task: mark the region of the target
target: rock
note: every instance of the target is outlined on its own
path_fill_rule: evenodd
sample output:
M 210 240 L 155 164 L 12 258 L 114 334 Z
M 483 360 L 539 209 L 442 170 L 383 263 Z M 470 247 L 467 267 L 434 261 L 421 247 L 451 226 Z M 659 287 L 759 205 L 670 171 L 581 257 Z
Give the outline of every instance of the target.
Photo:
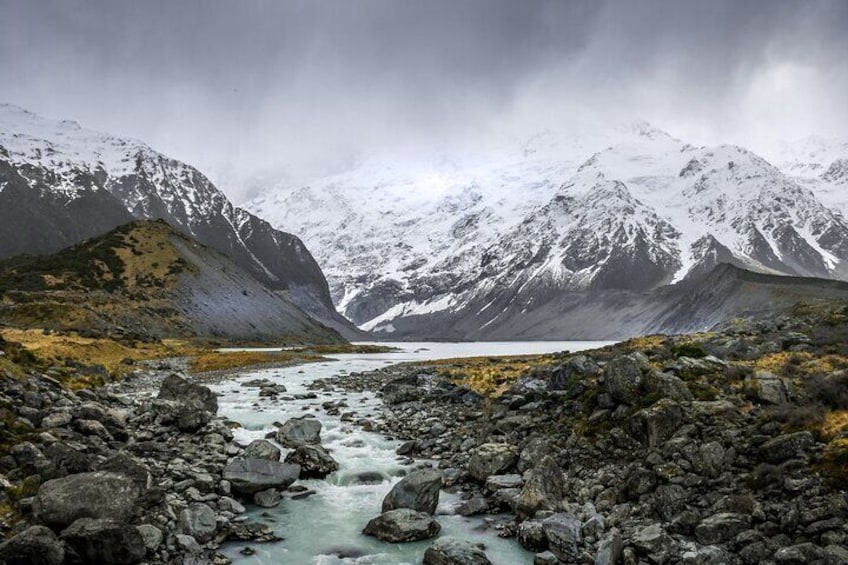
M 286 489 L 298 479 L 300 472 L 300 465 L 295 465 L 271 461 L 264 459 L 245 458 L 239 457 L 228 463 L 223 472 L 223 479 L 230 482 L 234 491 L 244 495 L 251 495 L 259 491 L 274 488 L 282 490 Z
M 456 507 L 456 513 L 462 516 L 471 516 L 485 513 L 488 509 L 488 503 L 484 496 L 475 496 L 470 499 L 463 502 Z
M 659 555 L 673 550 L 676 545 L 675 540 L 669 535 L 665 531 L 660 524 L 652 524 L 639 530 L 630 539 L 631 544 L 644 553 L 650 555 Z
M 643 379 L 643 372 L 649 369 L 650 365 L 646 355 L 639 353 L 616 357 L 609 361 L 604 368 L 603 372 L 606 389 L 612 399 L 618 403 L 633 405 L 637 404 Z
M 0 563 L 7 565 L 62 565 L 65 560 L 65 551 L 63 545 L 51 530 L 43 526 L 31 526 L 20 533 L 0 544 Z
M 558 513 L 547 518 L 542 521 L 542 529 L 548 544 L 550 550 L 562 561 L 571 562 L 577 559 L 578 551 L 578 546 L 581 540 L 581 521 L 573 516 L 563 513 Z
M 80 420 L 93 420 L 98 422 L 116 439 L 123 441 L 128 438 L 126 427 L 126 419 L 123 413 L 117 410 L 108 408 L 96 402 L 90 401 L 84 403 L 73 410 L 73 418 Z
M 483 482 L 491 475 L 502 474 L 510 470 L 517 460 L 517 454 L 516 449 L 512 446 L 507 444 L 493 443 L 487 443 L 479 446 L 472 453 L 467 465 L 468 473 L 478 481 Z
M 561 563 L 557 557 L 553 553 L 549 551 L 545 551 L 534 555 L 533 565 L 558 565 Z
M 578 355 L 571 358 L 563 364 L 553 370 L 550 381 L 547 389 L 556 391 L 563 390 L 567 391 L 572 390 L 586 379 L 594 376 L 598 374 L 600 369 L 596 362 L 591 358 L 585 355 Z
M 788 388 L 784 380 L 778 376 L 772 373 L 763 371 L 756 371 L 753 376 L 746 379 L 746 383 L 745 390 L 749 398 L 762 404 L 780 405 L 787 402 L 789 394 Z
M 85 436 L 96 436 L 106 441 L 111 441 L 113 438 L 104 425 L 95 420 L 88 420 L 78 419 L 73 421 L 72 426 L 75 431 Z
M 520 474 L 505 474 L 503 475 L 490 475 L 485 482 L 485 489 L 491 492 L 497 491 L 503 489 L 520 489 L 524 484 L 524 480 Z
M 138 486 L 129 477 L 106 471 L 82 473 L 48 481 L 41 485 L 33 503 L 34 518 L 40 523 L 55 527 L 66 527 L 80 518 L 96 518 L 111 519 L 125 522 L 130 520 L 140 493 Z
M 199 555 L 203 550 L 199 543 L 192 536 L 184 534 L 175 534 L 175 539 L 179 548 L 183 551 L 190 555 Z
M 170 374 L 162 383 L 157 399 L 153 404 L 153 408 L 160 416 L 163 423 L 175 424 L 179 430 L 187 432 L 195 432 L 210 422 L 217 411 L 217 396 L 207 387 L 193 383 L 175 374 Z
M 200 543 L 204 543 L 210 540 L 214 537 L 217 525 L 215 512 L 207 505 L 203 503 L 193 503 L 188 507 L 180 512 L 178 525 L 181 533 L 192 536 Z
M 277 442 L 285 447 L 292 448 L 296 448 L 302 445 L 317 445 L 321 443 L 320 434 L 322 426 L 321 422 L 313 418 L 294 418 L 288 420 L 279 427 L 276 438 Z
M 644 381 L 645 392 L 657 394 L 662 398 L 667 398 L 677 401 L 689 401 L 693 400 L 693 395 L 684 381 L 679 377 L 669 373 L 664 373 L 657 371 L 650 371 Z
M 423 565 L 490 565 L 491 563 L 481 545 L 474 544 L 468 541 L 458 539 L 450 536 L 446 536 L 439 539 L 430 547 L 424 552 Z
M 543 528 L 541 520 L 525 520 L 519 524 L 517 538 L 522 547 L 529 551 L 536 552 L 544 550 L 549 546 Z
M 173 372 L 163 380 L 157 398 L 164 400 L 170 400 L 193 405 L 212 414 L 216 414 L 218 409 L 217 396 L 208 387 L 193 383 Z
M 70 423 L 72 419 L 72 415 L 69 409 L 59 409 L 49 414 L 49 415 L 42 419 L 41 427 L 45 429 L 64 427 Z
M 138 563 L 144 559 L 146 551 L 143 537 L 136 527 L 114 520 L 104 519 L 80 518 L 61 533 L 61 537 L 69 547 L 73 549 L 87 564 L 130 565 Z
M 394 405 L 417 400 L 421 394 L 420 390 L 416 386 L 400 383 L 389 383 L 382 388 L 383 402 L 388 405 Z
M 122 475 L 133 480 L 138 487 L 142 491 L 151 487 L 151 476 L 148 468 L 139 460 L 126 453 L 119 452 L 97 465 L 97 471 L 107 471 Z
M 373 536 L 385 542 L 394 543 L 409 542 L 432 538 L 440 532 L 441 526 L 428 514 L 405 508 L 385 512 L 378 517 L 371 520 L 362 532 L 366 535 Z
M 635 413 L 628 422 L 628 430 L 632 436 L 648 447 L 656 447 L 672 436 L 682 424 L 683 418 L 683 410 L 678 403 L 670 399 L 661 399 L 651 406 Z
M 701 544 L 710 545 L 722 543 L 732 540 L 736 535 L 749 528 L 750 521 L 749 517 L 741 514 L 729 513 L 719 513 L 708 517 L 701 522 L 695 529 L 695 537 Z
M 396 484 L 386 496 L 382 503 L 382 512 L 403 508 L 407 508 L 432 515 L 435 511 L 438 505 L 440 490 L 443 484 L 443 479 L 441 473 L 430 467 L 412 472 Z
M 761 459 L 774 464 L 781 463 L 787 460 L 803 456 L 805 451 L 815 444 L 815 440 L 812 434 L 808 431 L 802 431 L 781 435 L 763 443 L 759 451 Z
M 151 552 L 155 552 L 161 544 L 163 540 L 163 532 L 157 527 L 150 524 L 143 524 L 136 527 L 142 537 L 145 548 Z
M 780 565 L 804 565 L 818 562 L 825 557 L 825 553 L 823 549 L 811 543 L 807 542 L 792 546 L 780 548 L 775 553 L 773 557 L 774 562 Z
M 251 442 L 245 449 L 242 456 L 246 458 L 263 459 L 276 462 L 280 462 L 281 450 L 269 441 L 264 439 L 258 439 Z
M 285 463 L 300 465 L 301 469 L 300 476 L 301 479 L 312 478 L 324 478 L 328 475 L 338 470 L 339 466 L 337 462 L 332 458 L 322 446 L 318 445 L 301 445 L 287 455 L 285 459 Z
M 619 562 L 623 548 L 623 544 L 621 536 L 618 530 L 613 529 L 601 543 L 599 544 L 594 563 L 597 565 L 615 565 Z
M 551 456 L 544 456 L 530 472 L 527 480 L 516 500 L 515 509 L 520 519 L 524 517 L 531 517 L 539 510 L 557 510 L 562 500 L 564 484 L 562 471 Z
M 282 498 L 280 492 L 274 488 L 267 489 L 257 492 L 253 495 L 253 502 L 258 506 L 266 508 L 272 508 L 278 506 L 280 503 Z

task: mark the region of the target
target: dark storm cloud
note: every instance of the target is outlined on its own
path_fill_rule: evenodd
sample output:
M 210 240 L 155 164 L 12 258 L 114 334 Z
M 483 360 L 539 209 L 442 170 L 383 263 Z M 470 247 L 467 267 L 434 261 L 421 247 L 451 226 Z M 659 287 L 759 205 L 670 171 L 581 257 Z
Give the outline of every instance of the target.
M 0 0 L 0 98 L 51 116 L 76 119 L 90 127 L 142 138 L 160 149 L 213 171 L 231 167 L 238 171 L 275 167 L 297 169 L 331 164 L 356 152 L 474 142 L 496 129 L 528 130 L 559 125 L 575 117 L 601 120 L 647 118 L 683 137 L 755 143 L 816 132 L 832 135 L 848 131 L 848 110 L 843 100 L 848 87 L 848 3 L 840 1 L 539 1 L 483 0 L 472 1 L 352 0 L 325 1 L 201 0 L 135 1 L 105 0 Z

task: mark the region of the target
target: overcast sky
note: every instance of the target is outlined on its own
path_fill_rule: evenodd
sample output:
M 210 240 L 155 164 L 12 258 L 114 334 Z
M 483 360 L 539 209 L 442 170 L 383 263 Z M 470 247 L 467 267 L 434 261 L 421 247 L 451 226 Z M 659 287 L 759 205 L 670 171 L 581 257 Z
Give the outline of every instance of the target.
M 163 152 L 197 165 L 215 177 L 230 169 L 241 175 L 263 170 L 315 171 L 333 167 L 354 155 L 406 148 L 422 150 L 472 144 L 503 131 L 530 132 L 540 128 L 567 128 L 575 116 L 604 123 L 643 118 L 681 138 L 697 143 L 736 142 L 759 149 L 778 138 L 791 139 L 811 134 L 848 137 L 848 2 L 839 0 L 686 1 L 372 0 L 101 0 L 0 0 L 0 99 L 51 117 L 73 119 L 88 127 L 142 139 Z M 227 187 L 238 201 L 239 187 Z

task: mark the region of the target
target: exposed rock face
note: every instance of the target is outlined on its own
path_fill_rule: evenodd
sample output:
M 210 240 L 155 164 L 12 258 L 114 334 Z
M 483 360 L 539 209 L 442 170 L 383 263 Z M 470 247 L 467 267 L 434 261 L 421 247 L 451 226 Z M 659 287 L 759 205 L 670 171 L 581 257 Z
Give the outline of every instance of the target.
M 277 431 L 277 442 L 286 447 L 293 448 L 303 445 L 317 445 L 321 443 L 320 434 L 322 426 L 321 422 L 313 418 L 295 418 L 285 421 Z
M 65 561 L 65 551 L 63 545 L 49 528 L 42 526 L 32 526 L 0 544 L 0 562 L 9 565 L 63 565 Z
M 382 511 L 385 512 L 400 508 L 407 508 L 433 515 L 438 505 L 440 490 L 443 484 L 443 477 L 437 470 L 427 468 L 415 471 L 405 477 L 394 486 L 384 499 L 382 505 Z
M 287 455 L 285 459 L 286 463 L 300 465 L 300 478 L 304 479 L 309 478 L 324 478 L 328 475 L 338 470 L 339 465 L 321 445 L 301 445 Z
M 233 490 L 241 494 L 248 495 L 271 488 L 286 489 L 297 480 L 300 474 L 300 466 L 261 459 L 239 457 L 232 460 L 224 469 L 223 478 L 231 483 Z
M 514 447 L 506 444 L 487 443 L 480 446 L 473 451 L 468 461 L 468 472 L 471 476 L 479 481 L 484 482 L 489 475 L 500 474 L 510 470 L 517 460 L 517 453 Z
M 423 560 L 424 565 L 490 565 L 491 563 L 481 545 L 476 545 L 471 542 L 448 536 L 440 538 L 430 547 L 425 552 Z
M 385 542 L 392 543 L 399 543 L 417 541 L 434 537 L 441 530 L 441 526 L 429 514 L 405 508 L 385 512 L 378 517 L 371 520 L 362 532 L 366 535 L 373 536 Z
M 104 471 L 102 472 L 82 473 L 48 481 L 40 487 L 33 503 L 33 510 L 36 520 L 46 525 L 57 527 L 67 527 L 80 518 L 96 518 L 109 519 L 126 522 L 131 518 L 140 493 L 138 487 L 129 477 Z
M 140 562 L 144 559 L 146 550 L 143 537 L 137 528 L 118 521 L 105 519 L 80 518 L 62 532 L 61 537 L 86 563 L 96 563 L 120 565 L 133 565 Z

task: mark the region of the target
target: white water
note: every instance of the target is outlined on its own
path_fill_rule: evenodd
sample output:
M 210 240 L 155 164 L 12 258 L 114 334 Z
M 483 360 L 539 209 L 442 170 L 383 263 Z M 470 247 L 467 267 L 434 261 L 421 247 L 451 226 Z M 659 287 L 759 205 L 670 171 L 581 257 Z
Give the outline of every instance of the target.
M 323 422 L 322 443 L 340 464 L 340 470 L 323 480 L 298 481 L 317 493 L 302 500 L 285 500 L 274 509 L 249 508 L 250 517 L 270 524 L 284 541 L 272 544 L 238 543 L 228 545 L 223 551 L 237 563 L 247 565 L 309 564 L 324 565 L 346 564 L 369 565 L 420 564 L 425 550 L 433 540 L 404 544 L 387 544 L 361 534 L 362 529 L 370 519 L 379 515 L 382 500 L 391 488 L 412 467 L 403 465 L 394 452 L 400 442 L 387 439 L 379 434 L 365 432 L 335 416 L 328 416 L 321 406 L 323 402 L 342 398 L 342 392 L 318 392 L 318 399 L 275 401 L 258 397 L 258 389 L 238 386 L 241 381 L 263 378 L 285 385 L 289 395 L 308 392 L 307 385 L 315 379 L 375 369 L 394 363 L 456 357 L 528 354 L 583 350 L 603 346 L 608 342 L 505 342 L 427 343 L 387 343 L 401 350 L 392 353 L 334 355 L 334 360 L 323 363 L 254 371 L 242 375 L 237 379 L 212 387 L 220 394 L 218 412 L 240 423 L 245 427 L 235 431 L 237 441 L 246 444 L 274 430 L 273 423 L 310 413 Z M 490 560 L 496 565 L 515 565 L 532 562 L 532 556 L 513 541 L 497 538 L 495 529 L 487 529 L 483 517 L 466 518 L 453 514 L 452 510 L 459 502 L 459 498 L 443 491 L 436 517 L 442 526 L 441 535 L 450 535 L 484 544 Z M 344 394 L 348 406 L 340 412 L 356 411 L 358 418 L 381 419 L 381 403 L 372 392 Z M 385 478 L 380 484 L 353 484 L 358 473 L 377 472 Z M 359 557 L 342 558 L 327 554 L 338 549 L 355 552 Z M 255 556 L 243 557 L 238 552 L 247 545 L 256 550 Z

